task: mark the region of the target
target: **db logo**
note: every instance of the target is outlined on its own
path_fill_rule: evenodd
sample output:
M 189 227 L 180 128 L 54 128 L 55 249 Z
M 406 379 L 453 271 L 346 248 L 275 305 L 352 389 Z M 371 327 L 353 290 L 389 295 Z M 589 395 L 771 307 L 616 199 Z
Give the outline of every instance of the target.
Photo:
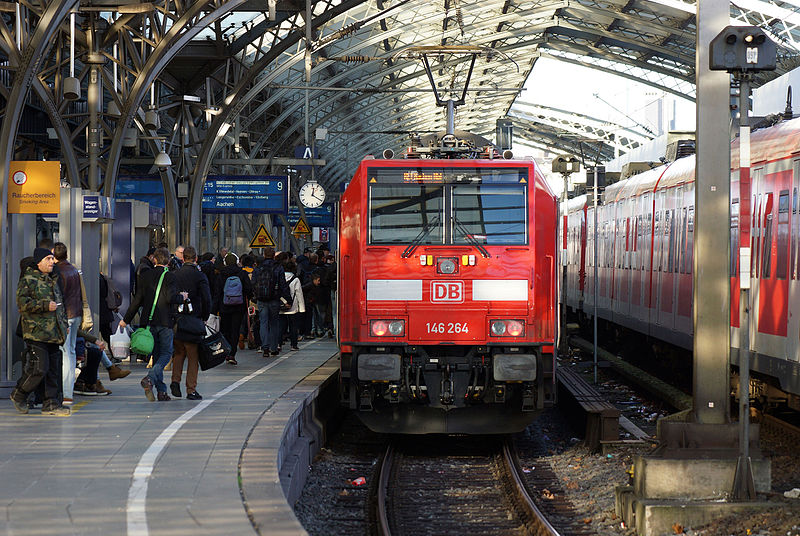
M 463 285 L 464 285 L 463 281 L 432 281 L 431 286 L 431 302 L 463 302 Z

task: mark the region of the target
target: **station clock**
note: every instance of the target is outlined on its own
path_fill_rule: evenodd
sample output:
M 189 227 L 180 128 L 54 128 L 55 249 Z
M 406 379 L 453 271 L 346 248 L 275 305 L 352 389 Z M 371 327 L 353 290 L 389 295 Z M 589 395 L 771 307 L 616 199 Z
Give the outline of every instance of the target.
M 316 208 L 322 205 L 326 196 L 324 188 L 320 184 L 315 181 L 309 180 L 299 189 L 299 199 L 304 206 L 310 208 Z

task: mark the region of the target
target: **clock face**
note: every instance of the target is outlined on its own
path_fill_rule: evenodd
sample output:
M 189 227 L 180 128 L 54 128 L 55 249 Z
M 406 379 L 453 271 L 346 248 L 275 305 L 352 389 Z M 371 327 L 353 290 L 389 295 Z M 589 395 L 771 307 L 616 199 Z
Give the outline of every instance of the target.
M 302 186 L 299 191 L 299 198 L 303 205 L 310 208 L 315 208 L 321 206 L 325 199 L 325 192 L 323 187 L 316 182 L 309 181 Z

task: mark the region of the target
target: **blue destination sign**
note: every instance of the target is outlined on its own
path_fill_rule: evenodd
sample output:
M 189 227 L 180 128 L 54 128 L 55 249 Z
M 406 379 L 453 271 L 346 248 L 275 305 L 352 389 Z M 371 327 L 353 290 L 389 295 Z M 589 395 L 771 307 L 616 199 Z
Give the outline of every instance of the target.
M 83 195 L 83 221 L 106 221 L 114 219 L 114 207 L 115 209 L 114 199 L 108 197 L 96 195 Z
M 209 176 L 204 184 L 202 200 L 202 211 L 207 214 L 230 213 L 240 213 L 249 214 L 253 213 L 272 214 L 286 213 L 288 205 L 288 176 L 223 176 Z
M 311 227 L 334 227 L 334 217 L 333 204 L 323 204 L 322 206 L 314 208 L 305 208 L 306 223 Z M 289 223 L 293 227 L 299 221 L 300 215 L 298 207 L 294 206 L 290 206 L 287 216 Z M 282 220 L 275 218 L 275 225 L 282 226 Z

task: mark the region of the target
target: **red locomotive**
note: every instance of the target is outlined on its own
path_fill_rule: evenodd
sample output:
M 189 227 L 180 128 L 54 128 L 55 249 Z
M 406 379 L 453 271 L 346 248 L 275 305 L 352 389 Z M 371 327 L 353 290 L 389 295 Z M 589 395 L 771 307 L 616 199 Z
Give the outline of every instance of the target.
M 598 211 L 598 317 L 686 349 L 692 348 L 692 292 L 695 156 L 690 156 L 642 173 L 608 187 Z M 752 383 L 756 397 L 765 403 L 785 403 L 800 410 L 800 253 L 800 207 L 797 200 L 800 183 L 800 118 L 752 132 L 751 138 L 752 224 L 752 263 L 750 340 L 752 355 Z M 583 197 L 567 202 L 567 305 L 591 317 L 594 308 L 593 253 L 593 209 Z M 738 166 L 731 171 L 732 186 L 730 267 L 731 271 L 731 362 L 738 363 L 739 295 L 738 244 L 739 232 Z M 732 162 L 738 163 L 738 139 L 732 144 Z
M 554 403 L 555 274 L 557 201 L 533 160 L 476 159 L 451 157 L 446 151 L 427 158 L 418 153 L 399 159 L 364 158 L 341 199 L 339 223 L 339 334 L 341 354 L 342 399 L 372 430 L 397 433 L 504 433 L 524 429 L 532 420 L 536 410 Z

